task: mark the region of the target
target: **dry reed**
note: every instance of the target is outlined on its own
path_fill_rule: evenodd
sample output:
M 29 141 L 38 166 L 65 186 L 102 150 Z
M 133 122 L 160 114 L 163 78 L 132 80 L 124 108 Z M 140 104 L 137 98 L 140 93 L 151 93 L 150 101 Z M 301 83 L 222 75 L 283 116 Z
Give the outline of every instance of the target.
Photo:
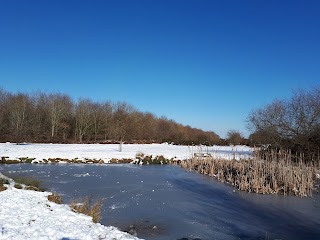
M 6 190 L 8 188 L 2 185 L 0 185 L 0 192 Z
M 219 181 L 228 183 L 243 191 L 265 194 L 277 194 L 301 196 L 312 196 L 312 193 L 315 188 L 319 188 L 319 184 L 317 187 L 317 168 L 314 164 L 310 163 L 307 164 L 300 161 L 296 163 L 292 161 L 292 156 L 289 151 L 263 153 L 263 157 L 258 151 L 251 160 L 225 160 L 209 158 L 194 157 L 189 160 L 181 161 L 180 166 L 189 170 L 214 177 L 216 177 Z
M 49 201 L 59 204 L 61 204 L 62 200 L 61 196 L 56 193 L 53 192 L 52 194 L 48 195 L 48 197 L 47 197 Z
M 70 207 L 75 211 L 79 213 L 83 213 L 84 214 L 92 217 L 93 222 L 95 222 L 96 223 L 100 221 L 101 217 L 102 200 L 100 199 L 97 200 L 92 204 L 91 198 L 90 197 L 86 197 L 83 201 L 78 201 L 72 200 L 70 204 Z

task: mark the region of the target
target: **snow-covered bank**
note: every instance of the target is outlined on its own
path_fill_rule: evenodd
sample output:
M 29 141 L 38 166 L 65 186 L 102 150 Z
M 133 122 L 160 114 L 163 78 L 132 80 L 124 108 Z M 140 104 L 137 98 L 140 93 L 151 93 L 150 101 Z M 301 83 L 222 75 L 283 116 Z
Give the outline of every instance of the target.
M 126 240 L 133 239 L 139 239 L 126 233 L 119 231 L 117 228 L 104 226 L 100 224 L 93 223 L 91 217 L 73 212 L 68 205 L 61 205 L 51 202 L 47 198 L 50 192 L 38 192 L 27 190 L 16 189 L 10 184 L 7 190 L 0 192 L 0 239 L 13 239 L 17 240 L 34 239 L 116 239 Z
M 108 163 L 112 158 L 121 159 L 127 158 L 134 159 L 137 153 L 143 153 L 146 155 L 159 156 L 161 155 L 168 159 L 184 160 L 190 158 L 195 153 L 203 152 L 204 153 L 209 153 L 216 158 L 225 159 L 234 159 L 247 158 L 250 156 L 252 149 L 246 146 L 212 146 L 208 147 L 204 146 L 203 147 L 193 146 L 181 146 L 166 144 L 123 144 L 121 153 L 119 150 L 119 145 L 115 144 L 36 144 L 18 145 L 14 143 L 0 143 L 0 157 L 7 157 L 12 160 L 17 160 L 24 157 L 35 158 L 36 161 L 40 161 L 51 158 L 74 159 L 84 160 L 85 159 L 100 159 Z

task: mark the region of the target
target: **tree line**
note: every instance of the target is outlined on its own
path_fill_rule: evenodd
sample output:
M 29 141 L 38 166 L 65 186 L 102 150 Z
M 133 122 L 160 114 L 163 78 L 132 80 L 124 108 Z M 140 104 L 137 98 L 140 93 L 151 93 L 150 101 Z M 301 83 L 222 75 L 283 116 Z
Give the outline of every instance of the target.
M 89 99 L 81 99 L 77 101 L 72 100 L 69 95 L 58 93 L 48 94 L 40 92 L 34 94 L 18 93 L 10 93 L 0 88 L 0 141 L 24 142 L 22 141 L 34 142 L 85 143 L 120 142 L 119 141 L 141 143 L 160 142 L 173 142 L 177 144 L 218 144 L 221 138 L 213 132 L 206 132 L 200 129 L 185 126 L 165 117 L 158 117 L 151 113 L 146 113 L 139 111 L 131 105 L 125 102 L 118 102 L 114 103 L 110 101 L 100 102 L 96 102 Z

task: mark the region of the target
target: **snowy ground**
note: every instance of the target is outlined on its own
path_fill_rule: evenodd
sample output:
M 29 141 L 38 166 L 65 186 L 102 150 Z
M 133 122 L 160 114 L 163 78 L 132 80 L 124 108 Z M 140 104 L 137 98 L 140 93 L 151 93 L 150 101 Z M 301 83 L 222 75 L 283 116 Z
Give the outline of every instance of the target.
M 119 145 L 115 144 L 34 144 L 18 145 L 14 143 L 0 143 L 0 157 L 8 157 L 12 160 L 17 160 L 22 157 L 36 158 L 34 160 L 41 161 L 42 159 L 55 158 L 60 158 L 73 159 L 78 158 L 79 160 L 88 159 L 104 160 L 106 162 L 113 158 L 121 159 L 126 158 L 134 159 L 139 152 L 143 153 L 146 155 L 158 156 L 162 155 L 166 158 L 169 159 L 173 158 L 179 160 L 189 159 L 194 153 L 209 153 L 216 158 L 225 159 L 233 159 L 248 158 L 252 152 L 251 148 L 244 146 L 212 146 L 208 147 L 204 146 L 201 147 L 197 146 L 181 146 L 166 144 L 123 144 L 121 153 L 119 150 Z
M 122 240 L 139 239 L 112 227 L 107 227 L 100 224 L 93 223 L 91 217 L 73 212 L 67 205 L 61 205 L 48 201 L 47 196 L 51 193 L 47 192 L 37 192 L 29 190 L 14 189 L 12 179 L 7 190 L 0 192 L 0 239 L 14 239 L 16 240 L 33 239 L 116 239 Z M 4 177 L 0 172 L 0 177 Z

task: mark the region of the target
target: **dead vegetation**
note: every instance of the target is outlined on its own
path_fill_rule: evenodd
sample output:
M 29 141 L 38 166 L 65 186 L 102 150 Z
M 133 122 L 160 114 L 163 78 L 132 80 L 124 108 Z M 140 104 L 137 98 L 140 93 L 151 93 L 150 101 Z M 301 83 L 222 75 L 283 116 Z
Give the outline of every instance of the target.
M 111 164 L 121 164 L 130 163 L 134 160 L 133 159 L 127 158 L 118 159 L 116 158 L 112 158 L 110 161 Z
M 59 204 L 61 204 L 62 200 L 61 196 L 56 193 L 52 192 L 54 193 L 52 193 L 47 197 L 49 201 Z
M 135 164 L 158 164 L 162 165 L 164 164 L 168 164 L 173 161 L 173 157 L 172 159 L 168 159 L 166 158 L 162 155 L 158 155 L 153 157 L 152 155 L 145 155 L 144 153 L 140 152 L 139 151 L 136 155 L 136 157 L 135 161 L 132 162 Z
M 41 181 L 36 179 L 32 177 L 14 177 L 13 179 L 15 183 L 14 186 L 15 188 L 19 189 L 23 189 L 37 191 L 44 191 L 43 187 L 42 189 L 41 186 Z
M 293 157 L 290 151 L 282 151 L 266 153 L 263 153 L 263 157 L 258 150 L 252 160 L 222 160 L 210 158 L 205 158 L 193 157 L 192 159 L 180 162 L 180 166 L 189 170 L 214 177 L 216 177 L 219 181 L 228 183 L 243 191 L 265 194 L 276 194 L 301 196 L 312 196 L 312 192 L 316 189 L 319 189 L 319 185 L 317 185 L 319 168 L 313 163 L 304 163 L 301 161 L 295 162 L 291 161 Z
M 6 179 L 0 178 L 0 192 L 6 190 L 7 188 L 7 187 L 3 185 L 5 184 L 9 184 L 9 181 Z
M 102 200 L 103 199 L 99 199 L 92 203 L 92 199 L 89 197 L 87 197 L 82 200 L 78 201 L 72 200 L 70 204 L 70 206 L 75 212 L 84 214 L 92 217 L 92 219 L 94 223 L 98 223 L 101 219 L 101 209 L 103 205 Z
M 91 197 L 88 197 L 88 196 L 83 199 L 77 200 L 79 201 L 73 200 L 72 199 L 69 205 L 72 210 L 78 213 L 81 213 L 86 215 L 91 216 L 94 223 L 98 223 L 101 219 L 101 210 L 103 205 L 102 203 L 102 199 L 100 199 L 96 200 L 93 204 Z M 48 196 L 48 200 L 55 203 L 60 204 L 62 203 L 62 197 L 58 194 L 53 192 L 49 195 Z

